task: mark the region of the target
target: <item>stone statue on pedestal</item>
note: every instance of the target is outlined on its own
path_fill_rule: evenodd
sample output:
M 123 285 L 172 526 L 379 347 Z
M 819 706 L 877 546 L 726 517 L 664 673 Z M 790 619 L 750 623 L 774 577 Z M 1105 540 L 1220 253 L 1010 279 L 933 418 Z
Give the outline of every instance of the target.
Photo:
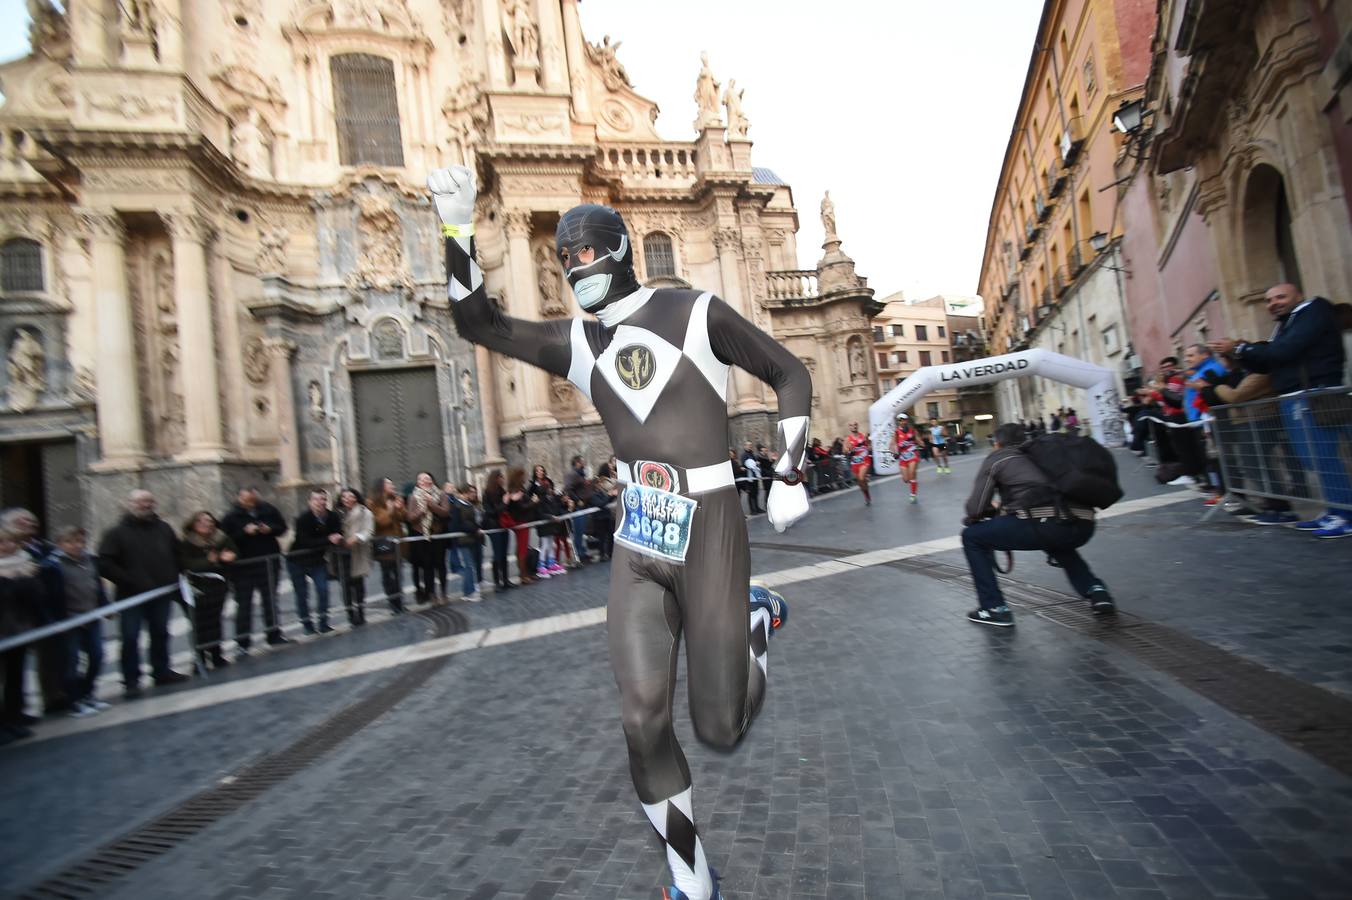
M 837 235 L 837 229 L 834 204 L 829 197 L 829 191 L 826 191 L 820 206 L 820 214 L 823 227 L 828 239 Z
M 707 127 L 717 127 L 722 124 L 718 113 L 719 97 L 719 84 L 714 78 L 709 64 L 707 52 L 701 52 L 702 67 L 698 77 L 694 98 L 698 106 L 699 114 L 694 124 L 697 131 L 701 131 Z
M 741 102 L 745 90 L 737 91 L 735 87 L 735 79 L 729 79 L 728 86 L 723 95 L 723 103 L 726 108 L 728 133 L 730 137 L 746 138 L 749 127 L 749 121 L 743 112 Z

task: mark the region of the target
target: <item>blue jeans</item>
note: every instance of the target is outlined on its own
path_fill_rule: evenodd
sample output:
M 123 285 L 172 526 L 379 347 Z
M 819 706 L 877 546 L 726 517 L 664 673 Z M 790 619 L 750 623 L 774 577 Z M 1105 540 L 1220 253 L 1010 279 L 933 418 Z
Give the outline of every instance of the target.
M 307 578 L 314 583 L 320 625 L 325 627 L 328 623 L 329 591 L 326 563 L 322 559 L 316 562 L 302 562 L 288 561 L 288 567 L 296 597 L 297 615 L 304 624 L 312 625 L 308 601 Z
M 579 561 L 588 559 L 586 539 L 587 529 L 590 516 L 577 516 L 571 520 L 575 558 Z
M 1316 425 L 1308 397 L 1297 396 L 1280 399 L 1280 404 L 1283 423 L 1293 448 L 1303 467 L 1317 475 L 1328 511 L 1352 521 L 1352 483 L 1339 455 L 1339 435 L 1338 428 Z
M 452 545 L 448 551 L 448 558 L 450 562 L 452 572 L 460 575 L 462 584 L 462 596 L 468 596 L 477 591 L 477 568 L 474 562 L 472 548 L 467 546 Z
M 168 624 L 172 597 L 165 595 L 124 610 L 120 614 L 121 648 L 121 666 L 125 687 L 139 687 L 141 671 L 140 640 L 141 624 L 145 622 L 150 634 L 149 654 L 153 677 L 158 680 L 167 676 L 170 671 Z
M 103 656 L 103 621 L 99 619 L 67 632 L 68 644 L 65 679 L 67 698 L 72 701 L 87 699 L 93 695 L 94 686 L 102 670 Z M 87 656 L 88 662 L 84 674 L 79 671 L 79 656 L 82 651 Z
M 962 544 L 976 588 L 980 607 L 988 609 L 1003 605 L 1005 601 L 998 585 L 994 564 L 994 550 L 1043 550 L 1064 569 L 1074 589 L 1083 597 L 1102 582 L 1093 574 L 1076 549 L 1089 541 L 1094 531 L 1094 523 L 1089 521 L 1031 520 L 1002 515 L 978 522 L 965 528 L 962 533 Z

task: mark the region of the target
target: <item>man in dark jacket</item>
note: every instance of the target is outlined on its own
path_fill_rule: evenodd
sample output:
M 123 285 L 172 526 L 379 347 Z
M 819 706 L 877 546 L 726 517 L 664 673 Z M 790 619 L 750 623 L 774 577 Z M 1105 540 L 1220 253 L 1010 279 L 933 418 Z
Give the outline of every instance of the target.
M 1305 299 L 1297 285 L 1285 283 L 1272 286 L 1265 294 L 1268 311 L 1278 323 L 1269 341 L 1260 343 L 1238 342 L 1228 338 L 1209 343 L 1219 353 L 1231 353 L 1250 371 L 1268 374 L 1272 390 L 1281 395 L 1339 385 L 1343 382 L 1345 358 L 1341 326 L 1331 303 L 1322 297 Z M 1287 435 L 1304 468 L 1318 474 L 1327 508 L 1323 516 L 1293 525 L 1320 538 L 1352 537 L 1352 481 L 1340 458 L 1338 428 L 1321 425 L 1307 393 L 1281 397 L 1280 410 Z
M 149 491 L 135 490 L 128 496 L 128 513 L 102 537 L 98 554 L 99 573 L 114 584 L 118 601 L 160 588 L 176 585 L 180 571 L 177 538 L 172 527 L 156 515 L 156 499 Z M 172 592 L 121 611 L 121 665 L 127 700 L 140 696 L 141 659 L 139 645 L 142 621 L 146 623 L 150 636 L 150 662 L 155 683 L 160 686 L 186 681 L 189 677 L 171 670 L 169 652 L 169 620 Z
M 588 478 L 584 458 L 579 455 L 572 458 L 569 474 L 565 477 L 564 492 L 572 501 L 576 510 L 585 509 L 589 504 Z M 571 524 L 575 558 L 579 564 L 592 562 L 587 549 L 586 537 L 590 516 L 577 516 L 570 520 Z
M 239 490 L 236 503 L 222 520 L 221 527 L 238 548 L 238 557 L 232 572 L 237 607 L 235 628 L 236 640 L 242 654 L 247 654 L 251 643 L 254 592 L 259 593 L 269 645 L 286 643 L 277 620 L 276 588 L 280 571 L 280 546 L 277 539 L 287 531 L 286 522 L 277 507 L 261 500 L 257 487 L 248 486 Z
M 462 582 L 462 599 L 469 602 L 478 602 L 482 599 L 478 589 L 478 578 L 479 568 L 474 561 L 473 548 L 482 542 L 478 520 L 478 511 L 470 499 L 472 487 L 467 483 L 454 486 L 447 484 L 455 489 L 446 492 L 449 505 L 448 533 L 464 533 L 464 537 L 453 539 L 447 549 L 452 572 L 460 575 Z
M 333 631 L 328 621 L 329 593 L 328 589 L 327 556 L 332 549 L 343 543 L 342 519 L 337 512 L 328 507 L 328 493 L 320 488 L 310 492 L 307 509 L 298 516 L 295 523 L 295 536 L 288 555 L 288 567 L 296 597 L 297 613 L 307 634 L 317 633 L 309 610 L 307 594 L 307 579 L 314 583 L 318 612 L 318 633 L 329 633 Z
M 967 615 L 970 622 L 1009 627 L 1015 624 L 997 583 L 993 557 L 996 550 L 1043 550 L 1065 571 L 1077 593 L 1089 600 L 1093 611 L 1102 615 L 1116 610 L 1112 599 L 1102 581 L 1095 576 L 1076 550 L 1091 539 L 1094 531 L 1094 509 L 1060 504 L 1048 478 L 1020 448 L 1026 440 L 1026 430 L 1018 423 L 999 425 L 995 433 L 995 450 L 985 457 L 966 505 L 962 542 L 978 595 L 980 607 Z

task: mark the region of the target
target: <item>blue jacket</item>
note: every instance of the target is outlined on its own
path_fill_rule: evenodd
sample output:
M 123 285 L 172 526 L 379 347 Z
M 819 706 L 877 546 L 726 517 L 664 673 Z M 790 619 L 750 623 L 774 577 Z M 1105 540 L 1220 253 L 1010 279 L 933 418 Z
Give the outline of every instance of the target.
M 1272 389 L 1282 394 L 1309 388 L 1336 386 L 1342 383 L 1345 360 L 1341 328 L 1331 303 L 1322 297 L 1314 297 L 1301 307 L 1280 319 L 1277 331 L 1267 343 L 1243 344 L 1238 356 L 1248 370 L 1270 375 Z
M 1194 370 L 1190 370 L 1187 376 L 1188 381 L 1200 378 L 1212 381 L 1218 380 L 1218 377 L 1227 374 L 1228 369 L 1218 357 L 1212 356 L 1205 361 Z M 1183 395 L 1183 409 L 1188 421 L 1197 421 L 1201 418 L 1205 404 L 1200 391 L 1193 388 L 1186 388 Z

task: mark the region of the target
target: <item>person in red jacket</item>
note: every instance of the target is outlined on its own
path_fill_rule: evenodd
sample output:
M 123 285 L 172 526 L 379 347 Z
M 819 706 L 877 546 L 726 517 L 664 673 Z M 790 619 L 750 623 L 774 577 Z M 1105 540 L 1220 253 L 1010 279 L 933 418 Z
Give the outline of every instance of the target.
M 871 505 L 871 497 L 869 489 L 869 481 L 871 470 L 871 442 L 869 436 L 860 431 L 858 423 L 854 421 L 850 427 L 850 432 L 846 440 L 846 447 L 853 476 L 863 494 L 866 505 Z

